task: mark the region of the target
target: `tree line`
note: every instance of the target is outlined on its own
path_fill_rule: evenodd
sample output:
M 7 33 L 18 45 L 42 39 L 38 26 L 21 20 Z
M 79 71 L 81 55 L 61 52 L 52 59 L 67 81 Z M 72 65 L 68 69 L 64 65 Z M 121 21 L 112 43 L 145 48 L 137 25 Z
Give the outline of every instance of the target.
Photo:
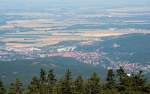
M 66 71 L 63 76 L 57 79 L 56 75 L 55 75 L 53 70 L 49 70 L 47 73 L 46 70 L 42 69 L 40 71 L 39 77 L 34 76 L 31 81 L 29 85 L 27 87 L 23 87 L 23 86 L 22 82 L 18 79 L 17 79 L 13 82 L 12 82 L 8 88 L 5 88 L 5 87 L 2 81 L 0 81 L 0 94 L 150 94 L 150 84 L 146 78 L 145 77 L 142 71 L 137 72 L 130 75 L 127 74 L 123 67 L 120 67 L 120 68 L 116 70 L 110 69 L 108 70 L 106 76 L 107 74 L 106 80 L 101 80 L 97 73 L 94 72 L 89 78 L 85 79 L 82 75 L 78 75 L 76 78 L 72 78 L 72 73 L 68 68 Z

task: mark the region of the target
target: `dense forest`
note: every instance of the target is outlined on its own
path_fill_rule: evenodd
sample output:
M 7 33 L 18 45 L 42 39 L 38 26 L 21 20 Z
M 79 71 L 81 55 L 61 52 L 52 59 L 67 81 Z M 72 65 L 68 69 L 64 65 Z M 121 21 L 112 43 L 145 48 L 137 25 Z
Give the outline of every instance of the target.
M 23 86 L 22 82 L 18 79 L 11 83 L 9 87 L 5 87 L 3 82 L 1 80 L 0 83 L 0 94 L 150 94 L 150 85 L 149 81 L 145 78 L 143 72 L 141 71 L 130 74 L 131 75 L 127 74 L 123 67 L 120 67 L 120 68 L 116 70 L 110 69 L 108 70 L 106 80 L 101 80 L 97 73 L 93 73 L 89 78 L 85 78 L 81 76 L 83 75 L 79 75 L 75 78 L 72 77 L 72 73 L 70 69 L 67 69 L 63 76 L 59 78 L 57 78 L 52 69 L 47 72 L 46 70 L 42 69 L 41 69 L 39 77 L 34 76 L 31 80 L 30 84 L 27 87 Z

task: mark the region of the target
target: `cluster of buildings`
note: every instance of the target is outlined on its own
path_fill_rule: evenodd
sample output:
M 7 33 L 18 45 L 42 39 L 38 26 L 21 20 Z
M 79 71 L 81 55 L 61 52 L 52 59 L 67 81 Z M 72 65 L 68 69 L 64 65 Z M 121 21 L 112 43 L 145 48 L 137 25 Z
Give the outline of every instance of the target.
M 76 50 L 76 47 L 72 46 L 68 46 L 70 47 L 55 48 L 57 49 L 47 51 L 43 51 L 43 50 L 38 48 L 34 48 L 20 49 L 9 49 L 3 50 L 5 51 L 0 50 L 0 60 L 3 61 L 10 61 L 18 59 L 32 59 L 39 58 L 56 57 L 63 57 L 72 58 L 82 63 L 87 64 L 96 65 L 100 64 L 101 60 L 104 59 L 108 61 L 109 63 L 108 65 L 104 63 L 102 63 L 102 67 L 104 65 L 106 69 L 109 66 L 115 69 L 116 67 L 116 70 L 119 66 L 123 66 L 126 70 L 133 72 L 131 71 L 139 70 L 150 71 L 150 65 L 148 64 L 144 65 L 144 64 L 133 63 L 118 61 L 119 62 L 114 61 L 110 58 L 105 55 L 107 54 L 103 54 L 103 52 L 100 53 L 99 51 L 87 52 L 89 51 L 80 51 Z
M 92 64 L 96 65 L 99 64 L 100 60 L 100 56 L 99 53 L 95 52 L 88 52 L 74 51 L 66 51 L 64 52 L 50 52 L 48 55 L 48 57 L 56 57 L 54 56 L 68 57 L 73 58 L 80 62 L 88 64 Z

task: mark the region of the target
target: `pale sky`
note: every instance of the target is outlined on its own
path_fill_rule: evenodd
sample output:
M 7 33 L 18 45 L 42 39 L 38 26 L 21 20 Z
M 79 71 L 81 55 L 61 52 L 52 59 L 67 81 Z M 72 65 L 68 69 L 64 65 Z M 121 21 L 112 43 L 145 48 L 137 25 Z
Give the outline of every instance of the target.
M 30 8 L 28 7 L 35 8 L 47 8 L 51 6 L 66 6 L 64 7 L 71 6 L 83 7 L 90 6 L 88 7 L 93 6 L 99 6 L 97 7 L 103 6 L 101 7 L 105 6 L 103 7 L 119 6 L 136 5 L 142 5 L 149 6 L 150 4 L 150 0 L 0 0 L 0 8 L 4 9 L 7 8 L 14 9 L 18 8 L 16 9 L 20 8 L 18 9 L 23 8 Z

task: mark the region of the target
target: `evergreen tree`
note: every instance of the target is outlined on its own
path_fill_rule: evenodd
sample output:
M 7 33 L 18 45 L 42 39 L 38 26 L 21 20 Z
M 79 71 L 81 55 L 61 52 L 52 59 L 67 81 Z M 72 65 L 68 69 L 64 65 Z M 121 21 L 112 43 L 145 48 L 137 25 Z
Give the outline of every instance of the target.
M 142 71 L 140 71 L 131 75 L 127 75 L 125 71 L 121 66 L 120 69 L 117 70 L 115 74 L 112 69 L 108 70 L 106 85 L 105 83 L 102 89 L 102 86 L 101 81 L 97 74 L 95 73 L 94 72 L 88 80 L 84 80 L 81 75 L 77 76 L 77 78 L 73 81 L 72 82 L 71 71 L 68 69 L 65 73 L 65 74 L 60 80 L 56 81 L 55 76 L 52 69 L 48 73 L 48 75 L 46 75 L 46 71 L 42 69 L 41 70 L 39 80 L 37 77 L 33 77 L 30 84 L 27 89 L 23 92 L 22 83 L 17 79 L 12 83 L 11 83 L 8 93 L 6 93 L 2 82 L 0 80 L 0 94 L 112 94 L 112 93 L 117 94 L 150 94 L 150 83 L 145 79 L 144 74 Z M 115 80 L 116 78 L 117 77 L 117 80 Z M 116 75 L 118 76 L 114 76 L 115 75 Z
M 56 80 L 55 76 L 53 72 L 53 70 L 49 70 L 47 80 L 48 80 L 48 84 L 51 85 L 55 84 Z
M 106 87 L 110 89 L 111 89 L 115 87 L 115 75 L 112 69 L 109 69 L 107 75 L 107 77 L 106 82 L 107 80 Z
M 11 82 L 10 86 L 8 94 L 22 94 L 23 90 L 22 88 L 22 84 L 19 79 L 17 79 L 12 83 Z
M 131 77 L 131 81 L 132 85 L 131 84 L 132 88 L 132 91 L 135 91 L 144 92 L 146 88 L 146 80 L 144 76 L 143 71 L 139 71 L 137 74 L 133 74 Z
M 80 75 L 75 79 L 74 84 L 74 94 L 84 94 L 84 81 L 81 75 Z
M 118 83 L 118 87 L 119 91 L 125 91 L 125 87 L 126 89 L 125 84 L 128 84 L 128 77 L 123 67 L 119 67 L 121 68 L 117 69 L 117 74 L 118 80 L 117 80 L 119 84 Z
M 141 70 L 140 72 L 136 74 L 137 73 L 134 73 L 130 76 L 128 76 L 125 72 L 125 71 L 121 66 L 120 69 L 117 70 L 117 74 L 119 78 L 119 82 L 120 82 L 118 86 L 119 91 L 124 94 L 141 94 L 143 91 L 143 94 L 145 89 L 147 88 L 145 88 L 146 82 L 145 84 L 146 81 L 144 77 L 143 73 Z
M 5 88 L 4 87 L 3 83 L 0 79 L 0 94 L 5 94 L 6 92 Z
M 117 91 L 116 86 L 115 79 L 116 81 L 115 76 L 115 74 L 113 70 L 114 69 L 109 69 L 107 73 L 106 84 L 104 84 L 103 93 L 104 94 L 109 94 L 114 93 L 115 94 L 119 94 L 118 89 Z
M 40 73 L 40 83 L 45 83 L 46 79 L 46 71 L 45 70 L 41 68 Z
M 40 81 L 39 90 L 40 94 L 46 94 L 47 92 L 47 85 L 46 72 L 45 70 L 41 68 L 40 72 L 40 76 L 39 83 Z
M 48 87 L 48 94 L 51 94 L 56 91 L 53 91 L 56 81 L 55 74 L 54 76 L 53 70 L 49 70 L 47 78 L 48 85 L 47 89 Z
M 86 85 L 86 94 L 100 94 L 101 92 L 101 86 L 100 79 L 96 73 L 93 73 L 91 77 L 90 76 L 90 80 L 89 78 Z
M 62 91 L 63 93 L 64 83 L 64 77 L 61 77 L 55 84 L 54 88 L 53 89 L 53 94 L 63 94 Z
M 28 94 L 39 94 L 39 86 L 40 88 L 39 79 L 38 81 L 37 77 L 34 76 L 32 79 L 32 80 L 28 88 L 29 89 Z
M 63 80 L 62 78 L 60 82 L 61 84 L 60 94 L 72 94 L 73 93 L 72 86 L 72 81 L 71 72 L 68 68 L 65 74 Z

